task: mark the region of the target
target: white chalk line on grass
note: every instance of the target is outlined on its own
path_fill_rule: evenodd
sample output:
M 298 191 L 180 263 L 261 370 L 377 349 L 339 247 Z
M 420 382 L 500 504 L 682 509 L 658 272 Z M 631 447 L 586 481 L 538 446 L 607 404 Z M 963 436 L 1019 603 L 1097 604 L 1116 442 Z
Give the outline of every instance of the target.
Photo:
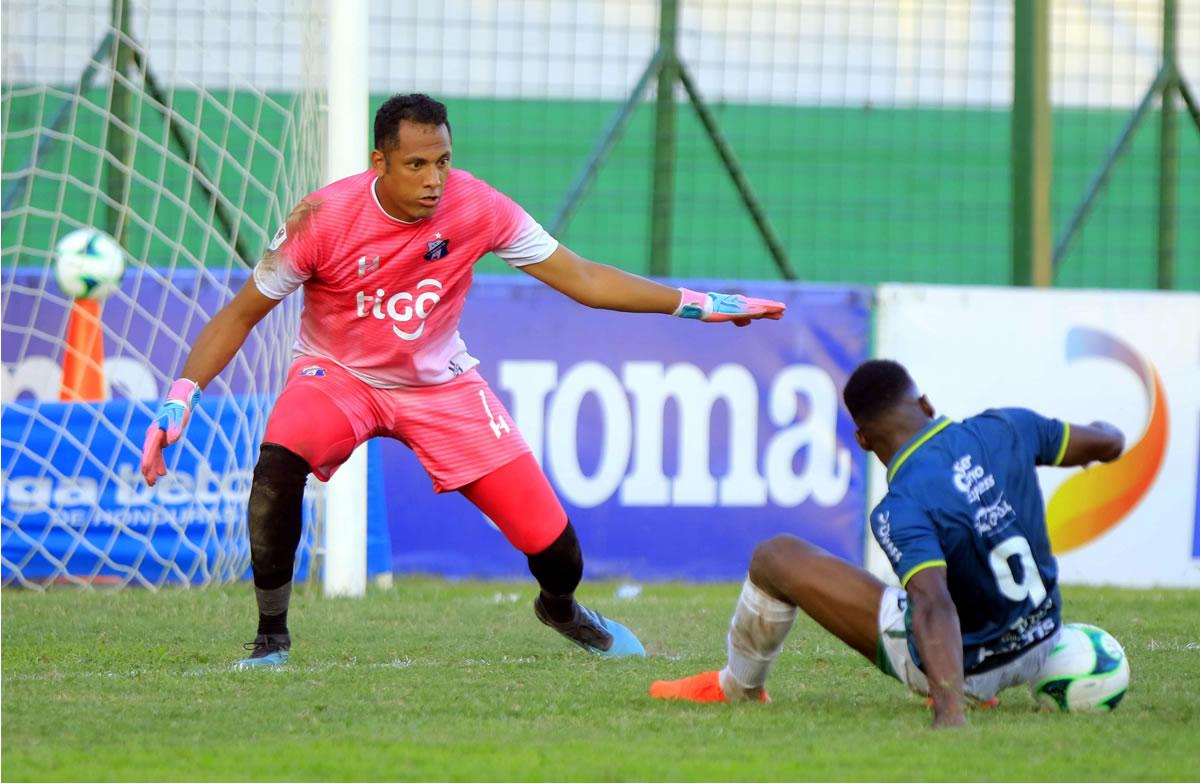
M 53 671 L 30 673 L 4 674 L 4 682 L 59 682 L 77 679 L 102 679 L 113 680 L 134 679 L 149 676 L 205 677 L 224 674 L 234 674 L 244 676 L 254 676 L 258 673 L 274 676 L 310 675 L 339 670 L 396 670 L 425 667 L 446 667 L 448 662 L 440 660 L 414 661 L 411 657 L 404 657 L 385 662 L 360 663 L 355 660 L 345 661 L 333 661 L 300 665 L 288 664 L 281 667 L 267 667 L 239 670 L 234 662 L 226 664 L 198 667 L 174 672 L 160 669 L 138 668 L 121 671 L 75 671 L 71 672 Z M 534 663 L 539 659 L 532 657 L 511 657 L 505 656 L 495 663 L 485 659 L 467 659 L 454 664 L 463 666 L 522 665 Z
M 1200 642 L 1194 641 L 1184 643 L 1174 642 L 1163 642 L 1153 639 L 1147 641 L 1146 648 L 1149 651 L 1158 651 L 1162 650 L 1169 651 L 1200 651 Z

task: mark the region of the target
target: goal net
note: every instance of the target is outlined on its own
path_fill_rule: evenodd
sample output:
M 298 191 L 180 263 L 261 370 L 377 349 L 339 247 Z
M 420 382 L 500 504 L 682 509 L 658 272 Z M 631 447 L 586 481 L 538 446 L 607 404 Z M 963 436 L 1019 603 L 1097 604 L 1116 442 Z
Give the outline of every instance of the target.
M 294 203 L 320 185 L 323 149 L 323 2 L 214 3 L 196 0 L 159 4 L 144 0 L 80 3 L 10 0 L 3 5 L 2 417 L 2 569 L 4 585 L 197 585 L 242 578 L 250 565 L 244 506 L 267 415 L 284 379 L 300 305 L 292 296 L 259 325 L 228 368 L 209 385 L 182 441 L 167 451 L 168 477 L 147 488 L 138 471 L 143 433 L 202 325 L 236 292 Z M 127 264 L 119 288 L 99 304 L 75 304 L 57 285 L 54 272 L 54 245 L 70 231 L 86 227 L 108 232 L 123 246 Z M 303 569 L 314 540 L 309 523 L 299 561 Z M 310 492 L 307 519 L 318 496 Z

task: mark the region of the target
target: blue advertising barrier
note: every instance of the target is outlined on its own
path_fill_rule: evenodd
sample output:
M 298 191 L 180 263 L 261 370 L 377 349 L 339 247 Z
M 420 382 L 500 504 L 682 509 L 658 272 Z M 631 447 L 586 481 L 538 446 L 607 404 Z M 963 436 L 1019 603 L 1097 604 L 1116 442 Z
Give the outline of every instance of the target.
M 482 360 L 480 371 L 503 400 L 563 502 L 583 544 L 588 577 L 707 580 L 742 579 L 755 543 L 777 533 L 792 533 L 854 563 L 862 563 L 865 507 L 865 458 L 853 439 L 854 427 L 839 403 L 839 391 L 852 369 L 869 356 L 871 295 L 868 289 L 799 286 L 779 283 L 686 282 L 702 290 L 738 290 L 784 301 L 789 308 L 782 322 L 758 322 L 746 328 L 653 316 L 588 310 L 532 280 L 477 282 L 466 307 L 461 330 L 471 353 Z M 403 445 L 385 439 L 379 450 L 395 571 L 490 577 L 527 576 L 526 562 L 472 505 L 456 493 L 435 497 L 419 463 Z
M 216 567 L 228 578 L 234 565 L 248 562 L 246 507 L 251 474 L 272 396 L 250 393 L 252 389 L 279 388 L 295 331 L 287 326 L 286 312 L 272 313 L 272 322 L 260 324 L 237 359 L 207 388 L 181 442 L 165 452 L 170 475 L 151 491 L 138 473 L 142 435 L 165 390 L 155 377 L 178 370 L 187 349 L 205 323 L 248 278 L 248 270 L 177 270 L 169 279 L 152 267 L 133 267 L 122 282 L 121 291 L 104 302 L 101 319 L 106 335 L 106 367 L 114 399 L 105 403 L 57 403 L 63 334 L 70 309 L 46 270 L 8 267 L 2 272 L 5 303 L 0 351 L 4 362 L 3 453 L 2 551 L 4 584 L 15 583 L 17 573 L 30 582 L 64 578 L 93 582 L 194 583 Z M 372 478 L 367 571 L 373 575 L 391 570 L 391 551 L 377 478 Z M 300 547 L 297 578 L 306 578 L 310 546 Z
M 153 488 L 146 486 L 139 471 L 140 453 L 125 433 L 143 434 L 151 418 L 144 407 L 123 399 L 102 403 L 12 403 L 4 406 L 0 421 L 5 479 L 0 510 L 6 522 L 2 529 L 3 581 L 10 584 L 17 570 L 26 581 L 39 581 L 67 576 L 93 582 L 116 581 L 149 584 L 201 582 L 206 573 L 218 571 L 244 577 L 250 549 L 246 529 L 246 507 L 253 467 L 251 457 L 258 449 L 245 425 L 245 408 L 262 404 L 250 397 L 203 397 L 189 422 L 186 439 L 166 452 L 170 473 Z
M 463 315 L 462 332 L 484 375 L 506 405 L 565 506 L 583 542 L 588 576 L 705 580 L 742 578 L 754 543 L 776 533 L 791 532 L 857 564 L 862 561 L 865 503 L 865 459 L 853 441 L 853 425 L 838 403 L 838 392 L 852 368 L 869 356 L 871 295 L 869 289 L 754 282 L 748 292 L 788 303 L 786 319 L 742 328 L 662 317 L 588 310 L 529 278 L 479 278 Z M 169 490 L 147 494 L 135 471 L 141 455 L 118 445 L 120 432 L 143 432 L 154 404 L 116 400 L 102 405 L 17 402 L 4 406 L 4 581 L 15 563 L 29 579 L 54 570 L 50 557 L 64 561 L 73 576 L 119 576 L 134 568 L 148 583 L 194 580 L 201 562 L 244 547 L 245 493 L 251 468 L 231 456 L 258 452 L 238 404 L 247 372 L 283 372 L 280 360 L 240 362 L 216 386 L 234 395 L 206 394 L 185 436 L 175 471 L 209 488 L 186 504 Z M 394 440 L 371 443 L 368 495 L 369 571 L 429 572 L 448 576 L 525 577 L 526 561 L 461 495 L 437 496 L 412 452 Z M 148 272 L 123 286 L 126 296 L 106 302 L 102 320 L 122 335 L 126 353 L 158 356 L 162 336 L 143 352 L 136 312 L 175 313 L 161 304 L 185 290 L 209 312 L 246 279 L 244 270 L 216 281 L 189 275 L 169 286 Z M 43 281 L 9 272 L 3 353 L 6 366 L 42 352 L 55 359 L 62 349 L 20 335 L 54 333 L 47 307 L 60 303 L 38 297 Z M 29 497 L 47 494 L 75 520 L 70 526 L 51 525 Z M 192 312 L 178 324 L 161 324 L 179 335 L 171 365 L 204 321 Z M 213 476 L 235 476 L 246 486 L 213 500 Z M 685 281 L 692 288 L 735 291 L 746 283 Z M 182 534 L 163 521 L 187 507 Z M 104 479 L 109 464 L 129 480 Z M 54 453 L 53 465 L 36 455 Z

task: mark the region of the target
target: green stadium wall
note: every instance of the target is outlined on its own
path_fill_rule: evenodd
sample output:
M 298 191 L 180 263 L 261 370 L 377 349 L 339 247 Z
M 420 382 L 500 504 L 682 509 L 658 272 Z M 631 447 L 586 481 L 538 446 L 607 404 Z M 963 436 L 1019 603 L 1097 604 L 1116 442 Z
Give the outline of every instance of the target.
M 882 281 L 975 284 L 1009 283 L 1009 112 L 979 109 L 871 108 L 716 105 L 712 106 L 802 280 L 872 284 Z M 617 106 L 611 102 L 448 99 L 455 142 L 455 164 L 499 186 L 547 226 Z M 284 115 L 264 113 L 259 96 L 209 94 L 206 100 L 180 90 L 173 97 L 179 115 L 202 130 L 197 158 L 240 212 L 238 230 L 252 256 L 260 252 L 287 208 L 276 196 L 294 156 Z M 675 276 L 769 279 L 780 276 L 690 106 L 680 105 L 671 275 Z M 1071 287 L 1152 288 L 1157 280 L 1157 121 L 1142 127 L 1062 266 L 1056 284 Z M 163 154 L 170 137 L 159 113 L 135 98 L 138 131 L 130 193 L 132 219 L 124 239 L 133 254 L 159 266 L 188 261 L 222 265 L 229 263 L 229 244 L 213 231 L 212 211 L 177 152 Z M 3 225 L 4 256 L 20 263 L 41 263 L 53 241 L 60 212 L 73 222 L 103 226 L 105 210 L 90 183 L 101 182 L 105 92 L 94 90 L 62 131 L 62 139 L 40 165 L 27 205 Z M 579 253 L 638 272 L 646 273 L 652 162 L 652 108 L 642 105 L 560 238 Z M 1127 112 L 1059 109 L 1054 112 L 1054 223 L 1060 232 L 1127 119 Z M 1181 114 L 1177 288 L 1200 290 L 1200 136 Z M 6 87 L 5 187 L 30 156 L 36 127 L 55 111 L 55 97 Z M 506 272 L 503 262 L 489 256 L 479 271 Z M 291 98 L 276 94 L 272 99 L 287 106 Z

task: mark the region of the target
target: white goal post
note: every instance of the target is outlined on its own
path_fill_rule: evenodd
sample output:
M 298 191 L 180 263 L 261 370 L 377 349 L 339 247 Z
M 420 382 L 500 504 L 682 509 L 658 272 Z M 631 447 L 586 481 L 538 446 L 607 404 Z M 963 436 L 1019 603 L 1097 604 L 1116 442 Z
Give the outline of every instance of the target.
M 328 87 L 326 182 L 361 172 L 369 160 L 369 81 L 368 66 L 369 16 L 366 0 L 327 0 L 329 4 Z M 324 525 L 325 557 L 323 579 L 326 594 L 336 596 L 360 596 L 365 593 L 367 580 L 367 447 L 361 445 L 330 480 L 326 489 Z

